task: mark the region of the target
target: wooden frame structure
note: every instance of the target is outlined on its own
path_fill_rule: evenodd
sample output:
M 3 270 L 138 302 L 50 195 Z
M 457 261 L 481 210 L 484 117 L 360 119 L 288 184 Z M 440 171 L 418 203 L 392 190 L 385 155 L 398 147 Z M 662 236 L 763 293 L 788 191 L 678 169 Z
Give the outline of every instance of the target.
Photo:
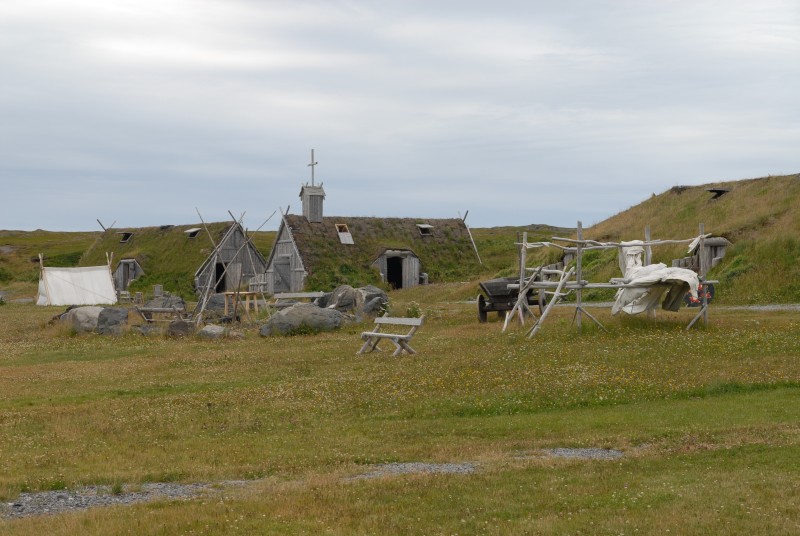
M 615 242 L 601 242 L 584 238 L 582 224 L 579 220 L 577 224 L 577 239 L 553 237 L 550 242 L 527 242 L 527 233 L 523 233 L 522 241 L 516 243 L 519 253 L 519 283 L 510 284 L 509 288 L 519 289 L 517 302 L 507 316 L 503 328 L 505 332 L 511 319 L 516 317 L 523 326 L 526 312 L 536 318 L 525 297 L 529 290 L 540 290 L 551 296 L 546 306 L 527 333 L 529 338 L 533 337 L 539 330 L 554 306 L 573 291 L 576 297 L 575 310 L 573 322 L 580 331 L 582 327 L 582 319 L 584 315 L 605 331 L 603 324 L 587 311 L 583 304 L 582 291 L 588 289 L 652 288 L 666 285 L 662 283 L 630 283 L 621 278 L 613 278 L 607 283 L 592 283 L 583 279 L 582 263 L 584 251 L 623 248 L 626 244 Z M 542 266 L 530 268 L 526 265 L 527 250 L 543 247 L 554 247 L 575 255 L 575 266 L 558 270 L 548 269 Z M 645 264 L 651 264 L 652 256 L 652 246 L 685 243 L 699 244 L 702 250 L 705 239 L 711 235 L 705 233 L 704 224 L 700 223 L 698 237 L 682 240 L 651 240 L 649 225 L 645 230 L 645 240 L 639 244 L 644 248 Z M 687 326 L 688 331 L 701 317 L 705 326 L 708 324 L 708 301 L 705 291 L 701 295 L 701 309 Z M 719 282 L 712 280 L 706 280 L 705 275 L 698 275 L 700 285 Z M 543 281 L 541 276 L 556 276 L 558 281 Z M 700 273 L 705 274 L 707 270 L 705 266 L 701 266 Z
M 198 326 L 202 323 L 202 316 L 213 292 L 212 289 L 213 278 L 209 276 L 206 286 L 202 289 L 202 293 L 196 307 L 192 313 L 191 317 Z M 242 275 L 240 271 L 238 284 L 233 292 L 233 315 L 235 319 L 238 315 L 238 309 L 241 302 L 241 294 L 240 290 L 242 283 Z M 198 209 L 198 215 L 214 247 L 212 254 L 210 257 L 212 263 L 216 263 L 222 243 L 216 244 Z M 243 243 L 237 250 L 234 256 L 237 257 L 247 246 L 252 244 L 252 235 L 248 236 L 247 232 L 243 229 L 245 239 Z M 229 210 L 228 212 L 233 221 L 240 226 L 244 215 L 237 220 Z M 274 215 L 275 211 L 256 230 L 257 233 Z M 225 314 L 227 314 L 228 308 L 228 299 L 226 296 L 225 301 Z M 220 277 L 224 277 L 229 267 L 225 266 Z M 260 293 L 262 299 L 266 299 L 263 289 L 255 293 Z M 245 314 L 249 316 L 249 307 L 245 306 Z M 256 310 L 258 310 L 257 301 L 258 297 L 254 298 Z M 248 255 L 252 254 L 248 248 Z

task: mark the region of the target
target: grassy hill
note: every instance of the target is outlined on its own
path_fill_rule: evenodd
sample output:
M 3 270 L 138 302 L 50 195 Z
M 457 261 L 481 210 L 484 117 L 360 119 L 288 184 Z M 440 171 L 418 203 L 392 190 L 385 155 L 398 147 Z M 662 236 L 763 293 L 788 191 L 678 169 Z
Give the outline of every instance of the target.
M 706 232 L 729 239 L 733 244 L 720 264 L 710 272 L 709 277 L 720 280 L 716 299 L 721 303 L 800 303 L 800 174 L 689 186 L 676 186 L 666 191 L 584 230 L 585 238 L 614 241 L 644 238 L 644 227 L 649 225 L 653 239 L 682 239 L 697 236 L 699 223 L 704 223 Z M 112 232 L 105 240 L 100 232 L 70 233 L 0 231 L 0 284 L 5 290 L 35 292 L 39 264 L 31 261 L 42 251 L 49 266 L 75 266 L 85 251 L 81 264 L 105 262 L 105 251 L 116 251 L 119 240 Z M 453 269 L 443 281 L 477 280 L 516 273 L 517 253 L 514 243 L 521 232 L 528 231 L 530 241 L 545 240 L 553 236 L 574 236 L 575 230 L 544 225 L 532 225 L 523 227 L 474 228 L 472 233 L 483 262 L 475 273 Z M 159 268 L 151 273 L 153 278 L 172 280 L 175 273 L 193 274 L 207 254 L 201 246 L 191 255 L 180 253 L 171 243 L 155 239 L 148 247 L 148 256 L 160 258 Z M 584 258 L 584 270 L 589 280 L 604 281 L 620 275 L 615 251 L 589 252 Z M 687 250 L 682 246 L 663 246 L 654 250 L 654 261 L 671 265 L 672 259 L 684 257 Z M 252 237 L 259 251 L 268 256 L 275 237 L 275 232 L 258 232 Z M 531 253 L 532 262 L 553 263 L 559 255 L 556 250 Z M 717 199 L 713 199 L 708 188 L 723 188 L 731 191 Z M 596 293 L 595 298 L 608 298 L 606 294 Z M 116 261 L 122 258 L 120 252 L 115 254 Z M 471 287 L 464 292 L 475 294 Z
M 53 232 L 41 230 L 30 231 L 0 230 L 0 286 L 12 295 L 23 294 L 29 295 L 35 291 L 39 275 L 39 265 L 38 254 L 43 253 L 46 266 L 63 267 L 76 266 L 81 256 L 99 236 L 100 232 Z
M 710 183 L 698 186 L 676 186 L 585 230 L 584 237 L 605 241 L 643 239 L 645 226 L 650 225 L 652 239 L 679 239 L 695 237 L 699 232 L 699 224 L 704 223 L 706 232 L 729 239 L 733 244 L 720 264 L 709 273 L 709 278 L 720 280 L 717 298 L 721 303 L 800 303 L 800 174 L 727 182 Z M 593 280 L 605 280 L 619 275 L 615 251 L 591 254 L 588 264 L 588 275 Z M 672 259 L 685 256 L 685 246 L 663 246 L 653 250 L 653 261 L 671 265 Z M 709 192 L 710 188 L 729 189 L 728 193 L 717 199 Z
M 584 228 L 584 238 L 602 241 L 612 241 L 644 239 L 645 227 L 650 225 L 652 239 L 687 239 L 699 235 L 699 224 L 703 223 L 707 233 L 728 238 L 733 244 L 726 256 L 709 274 L 709 278 L 719 280 L 717 299 L 719 303 L 737 304 L 786 303 L 800 303 L 800 174 L 687 186 L 675 186 L 597 224 Z M 529 241 L 546 240 L 554 236 L 575 237 L 575 229 L 560 228 L 543 225 L 471 229 L 485 266 L 484 278 L 516 274 L 517 252 L 513 245 L 518 235 L 527 230 Z M 586 252 L 582 268 L 589 281 L 604 281 L 620 276 L 616 250 Z M 672 260 L 686 256 L 686 245 L 654 247 L 653 262 L 662 262 L 671 267 Z M 560 255 L 556 250 L 529 251 L 529 265 L 555 262 Z M 610 299 L 614 291 L 592 291 L 585 294 L 588 299 Z M 728 193 L 717 199 L 708 190 L 714 188 L 728 189 Z
M 190 295 L 193 274 L 212 249 L 206 232 L 199 233 L 193 247 L 183 247 L 186 237 L 179 232 L 166 233 L 160 226 L 134 229 L 111 229 L 106 232 L 53 232 L 40 230 L 32 231 L 0 231 L 0 287 L 11 298 L 26 298 L 35 295 L 39 274 L 38 254 L 43 253 L 45 266 L 64 267 L 98 265 L 106 263 L 106 253 L 114 253 L 114 266 L 122 258 L 137 257 L 146 264 L 145 270 L 149 269 L 147 279 L 141 285 L 159 283 L 164 284 L 168 290 L 185 292 Z M 276 233 L 272 231 L 250 233 L 257 249 L 266 256 L 270 251 Z M 121 244 L 117 232 L 125 230 L 134 232 L 134 239 L 127 244 Z M 208 224 L 212 234 L 222 229 L 227 229 L 228 223 Z M 193 226 L 178 226 L 178 231 L 187 229 Z M 159 262 L 149 262 L 156 258 Z

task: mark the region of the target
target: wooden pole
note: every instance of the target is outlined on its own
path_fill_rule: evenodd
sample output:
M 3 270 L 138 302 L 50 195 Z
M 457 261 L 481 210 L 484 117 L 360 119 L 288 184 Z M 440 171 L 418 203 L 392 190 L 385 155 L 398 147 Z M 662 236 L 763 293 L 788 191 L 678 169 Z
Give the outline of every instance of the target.
M 518 302 L 522 298 L 521 294 L 524 290 L 525 277 L 527 260 L 527 232 L 523 232 L 523 237 L 521 245 L 519 247 L 519 289 L 520 295 L 518 295 Z M 517 312 L 520 323 L 520 325 L 524 325 L 524 310 L 520 307 Z
M 563 274 L 555 291 L 552 299 L 528 333 L 528 337 L 532 338 L 538 331 L 551 310 L 561 299 L 562 296 L 561 291 L 565 283 L 572 275 L 575 269 L 574 267 Z
M 708 323 L 708 313 L 707 306 L 708 308 L 706 283 L 708 266 L 706 266 L 706 257 L 704 243 L 705 245 L 705 238 L 704 223 L 699 223 L 700 239 L 699 247 L 700 259 L 700 266 L 701 276 L 700 280 L 703 285 L 703 290 L 701 299 L 704 325 L 707 327 Z
M 462 220 L 468 233 L 469 237 L 479 263 L 482 267 L 483 264 L 481 259 L 475 242 L 472 235 L 469 227 L 466 223 L 466 219 L 469 211 L 467 210 Z M 459 215 L 460 218 L 460 212 Z
M 651 240 L 651 230 L 649 224 L 645 228 L 645 244 L 644 256 L 645 254 L 644 263 L 645 266 L 652 264 L 652 248 L 650 244 Z M 656 313 L 655 309 L 648 312 L 648 314 L 654 321 L 656 318 Z
M 698 246 L 700 258 L 699 261 L 699 281 L 703 288 L 700 292 L 701 309 L 693 319 L 686 327 L 687 332 L 695 323 L 698 319 L 702 318 L 705 326 L 708 326 L 708 310 L 707 291 L 705 287 L 706 283 L 705 271 L 706 269 L 704 250 L 705 239 L 704 224 L 700 222 L 699 226 L 700 238 Z
M 582 221 L 577 221 L 577 239 L 578 241 L 576 245 L 576 279 L 579 286 L 576 292 L 576 301 L 577 305 L 575 318 L 577 327 L 580 333 L 582 326 L 582 290 L 580 287 L 582 284 L 582 261 L 583 239 Z

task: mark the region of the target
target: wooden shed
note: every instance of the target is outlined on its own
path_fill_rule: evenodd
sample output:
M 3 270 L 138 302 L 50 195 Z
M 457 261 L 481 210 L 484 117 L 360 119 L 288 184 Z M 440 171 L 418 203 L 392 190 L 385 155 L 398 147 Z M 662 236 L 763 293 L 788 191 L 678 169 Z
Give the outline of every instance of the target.
M 723 237 L 709 237 L 704 240 L 704 247 L 702 251 L 699 244 L 689 252 L 689 256 L 679 259 L 675 259 L 671 262 L 673 267 L 687 268 L 692 270 L 702 277 L 706 277 L 706 273 L 701 273 L 701 266 L 705 267 L 705 272 L 716 266 L 725 255 L 728 247 L 732 245 L 730 241 Z
M 194 274 L 195 288 L 199 293 L 208 288 L 213 292 L 221 292 L 237 290 L 241 287 L 246 287 L 266 272 L 266 260 L 263 256 L 247 238 L 243 228 L 237 223 L 233 223 L 217 244 L 217 248 L 204 261 Z
M 142 267 L 135 258 L 129 258 L 125 259 L 121 259 L 113 273 L 113 278 L 116 291 L 127 291 L 131 282 L 144 275 L 145 273 Z
M 406 288 L 414 286 L 421 283 L 420 260 L 418 256 L 412 251 L 407 249 L 385 249 L 371 265 L 376 268 L 381 275 L 383 282 L 387 283 L 393 288 Z
M 383 282 L 394 288 L 406 288 L 428 281 L 440 281 L 465 277 L 480 271 L 466 226 L 461 219 L 427 219 L 323 216 L 319 222 L 311 222 L 303 215 L 284 215 L 271 253 L 267 260 L 266 279 L 266 291 L 270 293 L 309 290 L 327 290 L 339 284 L 363 285 Z

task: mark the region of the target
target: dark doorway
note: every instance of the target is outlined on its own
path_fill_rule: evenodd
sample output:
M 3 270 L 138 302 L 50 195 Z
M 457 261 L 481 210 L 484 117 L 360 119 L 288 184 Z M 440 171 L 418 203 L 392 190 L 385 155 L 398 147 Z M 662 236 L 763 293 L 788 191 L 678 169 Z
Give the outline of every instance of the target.
M 403 257 L 387 257 L 387 270 L 386 279 L 393 289 L 399 289 L 403 288 Z
M 291 261 L 289 255 L 278 255 L 274 262 L 274 269 L 273 271 L 274 277 L 273 293 L 284 292 L 290 292 L 294 289 L 291 288 Z
M 215 284 L 214 288 L 216 293 L 226 292 L 225 277 L 225 271 L 226 265 L 223 263 L 216 263 L 215 268 Z

